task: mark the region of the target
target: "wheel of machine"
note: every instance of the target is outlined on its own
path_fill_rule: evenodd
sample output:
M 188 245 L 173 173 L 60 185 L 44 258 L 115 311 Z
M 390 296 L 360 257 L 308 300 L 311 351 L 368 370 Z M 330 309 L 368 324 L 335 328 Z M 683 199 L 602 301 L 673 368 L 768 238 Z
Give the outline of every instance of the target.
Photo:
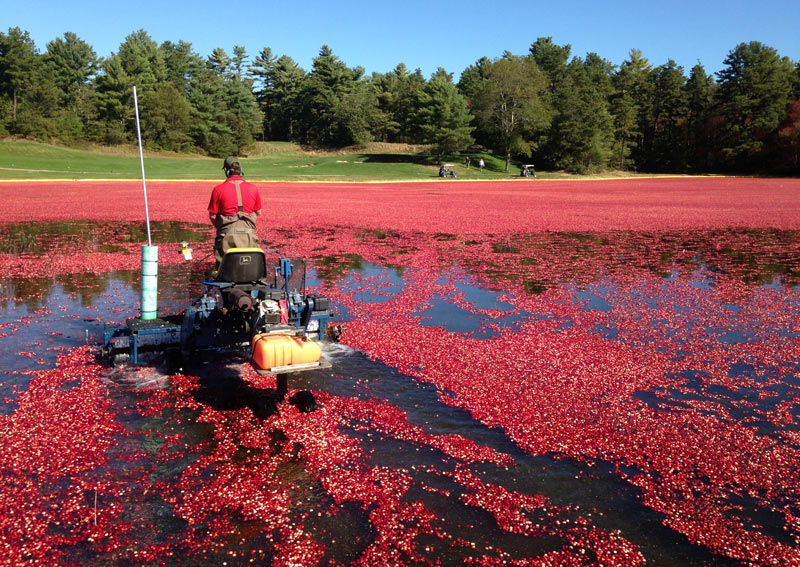
M 284 397 L 288 392 L 288 374 L 278 374 L 276 377 L 276 393 Z
M 192 361 L 196 361 L 197 356 L 196 341 L 194 328 L 197 317 L 197 312 L 192 308 L 188 308 L 184 315 L 184 318 L 181 324 L 181 331 L 180 352 L 184 362 Z
M 177 348 L 167 349 L 165 356 L 165 360 L 166 372 L 171 375 L 174 374 L 182 373 L 184 368 L 185 359 L 181 350 Z
M 318 406 L 313 393 L 307 390 L 302 390 L 297 392 L 290 397 L 289 402 L 296 407 L 300 412 L 309 413 L 315 411 Z

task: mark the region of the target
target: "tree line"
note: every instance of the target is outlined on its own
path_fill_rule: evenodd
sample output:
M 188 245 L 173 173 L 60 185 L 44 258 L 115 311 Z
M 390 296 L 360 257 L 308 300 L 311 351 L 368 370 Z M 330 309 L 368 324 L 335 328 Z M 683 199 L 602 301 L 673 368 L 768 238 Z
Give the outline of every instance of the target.
M 440 160 L 478 144 L 505 158 L 507 170 L 516 160 L 535 160 L 538 167 L 582 173 L 610 168 L 656 172 L 711 172 L 722 171 L 785 174 L 800 174 L 800 65 L 760 42 L 741 43 L 728 53 L 721 71 L 711 76 L 699 62 L 688 73 L 672 60 L 655 67 L 635 48 L 619 66 L 594 53 L 573 57 L 570 44 L 558 45 L 548 37 L 539 37 L 523 55 L 506 52 L 493 59 L 484 57 L 464 70 L 456 83 L 452 74 L 440 68 L 428 78 L 400 63 L 391 72 L 366 75 L 362 67 L 349 67 L 324 45 L 307 72 L 287 55 L 277 55 L 267 46 L 251 59 L 242 46 L 234 46 L 231 55 L 220 47 L 204 58 L 185 41 L 157 43 L 143 30 L 131 33 L 108 58 L 99 58 L 91 46 L 70 31 L 51 41 L 41 53 L 27 32 L 15 27 L 0 35 L 0 135 L 71 143 L 87 141 L 113 145 L 135 141 L 132 86 L 137 86 L 143 143 L 149 148 L 221 156 L 243 152 L 255 141 L 291 141 L 316 147 L 342 147 L 375 141 L 430 144 Z

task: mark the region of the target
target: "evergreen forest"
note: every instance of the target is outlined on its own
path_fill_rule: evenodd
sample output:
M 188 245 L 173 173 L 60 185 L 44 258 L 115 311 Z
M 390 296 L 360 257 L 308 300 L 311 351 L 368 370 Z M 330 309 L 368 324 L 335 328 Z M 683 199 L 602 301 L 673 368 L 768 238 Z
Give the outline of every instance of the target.
M 760 42 L 740 43 L 729 52 L 720 71 L 710 75 L 700 63 L 687 71 L 671 60 L 656 66 L 635 48 L 624 62 L 614 63 L 593 52 L 579 57 L 547 36 L 536 39 L 524 55 L 507 52 L 496 58 L 483 57 L 465 69 L 457 79 L 441 67 L 428 78 L 400 63 L 391 71 L 366 75 L 363 67 L 350 67 L 324 45 L 306 71 L 288 55 L 277 55 L 267 46 L 252 57 L 242 46 L 234 46 L 230 55 L 222 47 L 203 57 L 185 41 L 157 43 L 143 29 L 128 35 L 109 58 L 98 57 L 91 45 L 69 31 L 39 50 L 25 30 L 15 27 L 0 33 L 0 137 L 38 140 L 69 145 L 88 143 L 127 144 L 136 140 L 132 86 L 136 86 L 143 144 L 150 149 L 218 156 L 244 153 L 255 141 L 289 141 L 316 148 L 334 148 L 365 144 L 371 141 L 429 145 L 440 160 L 479 145 L 505 160 L 506 167 L 533 159 L 538 168 L 587 173 L 610 169 L 665 173 L 740 173 L 770 175 L 800 175 L 800 65 Z

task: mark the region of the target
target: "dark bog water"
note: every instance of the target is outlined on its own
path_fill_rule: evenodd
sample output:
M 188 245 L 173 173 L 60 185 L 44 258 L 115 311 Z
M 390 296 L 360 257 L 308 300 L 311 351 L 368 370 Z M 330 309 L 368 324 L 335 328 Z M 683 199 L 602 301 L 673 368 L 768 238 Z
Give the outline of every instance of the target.
M 604 350 L 622 348 L 664 354 L 671 366 L 621 400 L 608 398 L 608 414 L 579 427 L 583 433 L 599 422 L 597 435 L 632 415 L 647 414 L 647 427 L 660 431 L 659 420 L 685 416 L 687 440 L 703 424 L 735 424 L 752 437 L 728 445 L 743 458 L 766 445 L 797 449 L 798 399 L 798 234 L 756 233 L 747 243 L 758 242 L 764 253 L 736 247 L 742 235 L 709 234 L 721 245 L 708 255 L 701 234 L 675 245 L 676 235 L 650 235 L 626 247 L 597 235 L 551 235 L 506 245 L 494 243 L 478 268 L 478 254 L 435 265 L 380 263 L 355 254 L 311 262 L 306 283 L 331 295 L 345 344 L 327 344 L 323 351 L 334 368 L 292 376 L 289 389 L 314 391 L 321 408 L 301 415 L 278 397 L 271 382 L 254 380 L 243 359 L 212 359 L 171 376 L 160 360 L 150 369 L 108 368 L 101 370 L 113 417 L 127 432 L 116 435 L 104 476 L 118 487 L 100 494 L 101 519 L 119 530 L 99 545 L 88 536 L 53 544 L 63 564 L 113 565 L 152 564 L 346 564 L 360 559 L 368 564 L 486 564 L 542 558 L 579 564 L 613 564 L 609 557 L 621 557 L 618 564 L 681 565 L 737 565 L 747 560 L 743 550 L 726 553 L 716 540 L 703 544 L 650 499 L 664 494 L 643 481 L 664 482 L 671 475 L 646 448 L 611 448 L 599 441 L 535 451 L 535 440 L 553 435 L 550 430 L 529 430 L 526 443 L 516 426 L 516 417 L 551 410 L 527 396 L 538 375 L 544 388 L 546 363 L 516 357 L 509 343 L 539 327 L 558 338 L 572 333 L 598 352 L 587 359 L 605 361 Z M 136 315 L 139 276 L 134 270 L 2 280 L 0 295 L 1 414 L 13 418 L 35 373 L 55 367 L 57 354 L 82 345 L 99 343 L 103 330 Z M 798 548 L 798 533 L 785 514 L 797 514 L 796 485 L 777 486 L 770 479 L 728 478 L 718 511 L 728 527 L 709 527 L 716 537 L 728 530 L 789 555 Z M 430 354 L 409 344 L 409 361 L 389 349 L 415 337 L 439 331 L 436 360 L 449 357 L 451 374 L 476 363 L 459 349 L 508 348 L 507 366 L 488 365 L 476 375 L 498 388 L 510 387 L 506 406 L 485 414 L 458 381 L 440 373 Z M 197 293 L 206 265 L 174 264 L 159 268 L 160 314 L 179 313 Z M 712 486 L 701 453 L 708 448 L 709 437 L 680 449 L 690 462 L 673 492 Z M 564 413 L 527 422 L 558 430 L 585 401 L 564 390 Z M 386 349 L 369 353 L 349 346 L 348 333 L 375 332 Z M 25 243 L 21 232 L 7 231 L 6 242 Z M 398 325 L 384 318 L 391 308 L 398 312 Z M 182 228 L 170 241 L 193 237 Z M 371 320 L 379 322 L 379 330 L 361 330 Z M 561 263 L 546 262 L 556 249 Z M 96 505 L 87 495 L 87 512 Z M 488 450 L 476 458 L 475 446 Z

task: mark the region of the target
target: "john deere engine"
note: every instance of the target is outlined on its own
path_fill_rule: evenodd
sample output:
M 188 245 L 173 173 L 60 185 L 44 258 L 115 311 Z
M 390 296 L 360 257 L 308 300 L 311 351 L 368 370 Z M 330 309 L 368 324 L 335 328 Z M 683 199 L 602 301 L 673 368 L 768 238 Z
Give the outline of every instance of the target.
M 290 259 L 283 258 L 275 269 L 271 282 L 267 280 L 264 269 L 257 265 L 263 261 L 263 252 L 259 249 L 233 249 L 228 251 L 216 279 L 212 281 L 205 281 L 206 291 L 186 312 L 183 322 L 181 347 L 185 357 L 200 351 L 250 346 L 254 336 L 266 333 L 299 335 L 324 341 L 329 314 L 327 298 L 305 294 L 304 281 L 300 290 L 292 289 L 289 283 L 298 279 L 304 280 L 304 275 L 299 278 Z M 231 261 L 236 264 L 237 269 L 230 269 Z

